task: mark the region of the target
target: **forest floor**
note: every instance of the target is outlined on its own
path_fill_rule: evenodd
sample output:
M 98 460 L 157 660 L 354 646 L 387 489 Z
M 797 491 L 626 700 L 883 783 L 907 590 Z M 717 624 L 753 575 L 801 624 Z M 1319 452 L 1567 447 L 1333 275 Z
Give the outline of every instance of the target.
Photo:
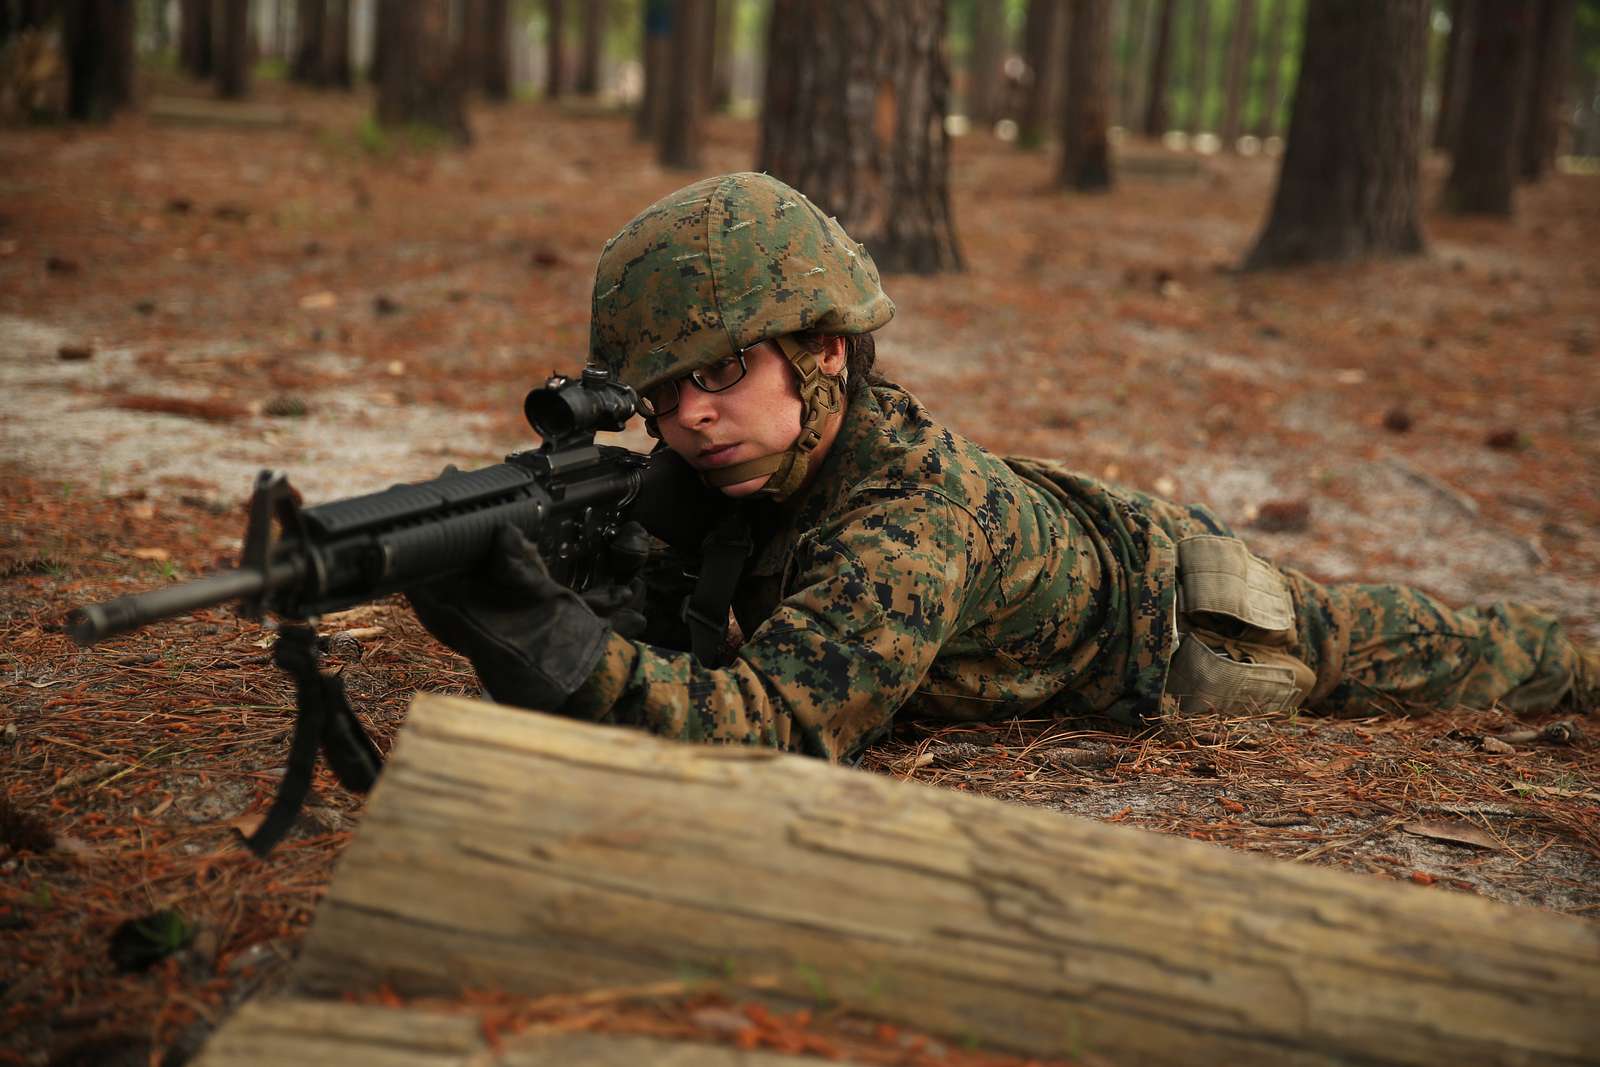
M 282 467 L 311 502 L 432 476 L 443 464 L 484 465 L 529 444 L 521 396 L 551 370 L 575 371 L 584 359 L 591 273 L 601 243 L 638 209 L 694 177 L 660 170 L 620 115 L 528 104 L 474 111 L 477 143 L 466 152 L 392 143 L 364 131 L 369 102 L 261 83 L 254 124 L 165 121 L 146 113 L 97 129 L 42 128 L 0 131 L 0 932 L 0 1063 L 178 1062 L 241 997 L 280 982 L 361 808 L 323 772 L 303 819 L 267 861 L 255 860 L 239 843 L 267 806 L 286 757 L 292 692 L 268 664 L 271 630 L 216 610 L 80 650 L 59 631 L 67 607 L 201 574 L 233 560 L 255 470 Z M 1520 192 L 1514 220 L 1455 220 L 1432 209 L 1443 164 L 1426 167 L 1428 254 L 1409 260 L 1246 275 L 1234 271 L 1267 213 L 1276 167 L 1268 158 L 1201 157 L 1127 143 L 1113 194 L 1073 197 L 1052 188 L 1052 159 L 977 135 L 955 144 L 951 179 L 965 274 L 886 280 L 900 312 L 880 336 L 880 368 L 990 449 L 1059 458 L 1084 471 L 1213 508 L 1265 555 L 1326 579 L 1405 580 L 1463 604 L 1512 597 L 1545 604 L 1590 642 L 1600 629 L 1600 178 L 1559 174 Z M 1457 711 L 1407 719 L 1205 718 L 1141 736 L 1078 721 L 922 732 L 909 726 L 869 754 L 868 769 L 1282 857 L 1592 918 L 1600 907 L 1600 721 Z M 322 623 L 355 704 L 387 748 L 416 689 L 472 692 L 468 667 L 430 641 L 402 606 L 388 601 Z M 145 970 L 119 971 L 108 950 L 118 924 L 167 907 L 181 912 L 187 947 Z M 1009 1060 L 876 1033 L 853 1047 L 862 1062 L 998 1064 Z M 754 124 L 722 119 L 711 125 L 705 173 L 747 169 L 754 158 Z M 794 1021 L 736 1039 L 797 1049 Z

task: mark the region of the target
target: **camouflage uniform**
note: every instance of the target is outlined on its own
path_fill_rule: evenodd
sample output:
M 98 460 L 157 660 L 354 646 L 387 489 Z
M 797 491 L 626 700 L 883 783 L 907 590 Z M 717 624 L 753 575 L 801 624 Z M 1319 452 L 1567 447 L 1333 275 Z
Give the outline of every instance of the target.
M 766 744 L 834 759 L 847 758 L 883 731 L 897 713 L 935 720 L 996 720 L 1023 714 L 1108 713 L 1134 722 L 1158 713 L 1178 634 L 1178 543 L 1195 535 L 1232 536 L 1211 514 L 1105 484 L 1038 460 L 1002 460 L 941 425 L 909 394 L 891 385 L 853 395 L 840 432 L 814 483 L 785 506 L 749 505 L 766 536 L 746 572 L 733 608 L 747 639 L 727 667 L 708 668 L 687 655 L 612 636 L 598 668 L 563 711 L 593 719 L 638 725 L 668 737 Z M 1417 591 L 1392 586 L 1322 585 L 1286 570 L 1296 623 L 1282 645 L 1316 676 L 1309 695 L 1313 709 L 1352 714 L 1450 704 L 1550 707 L 1570 688 L 1578 657 L 1554 618 L 1501 604 L 1483 614 L 1451 611 Z
M 1263 704 L 1233 685 L 1242 669 L 1271 691 L 1276 705 L 1352 714 L 1454 704 L 1544 708 L 1593 690 L 1596 663 L 1579 655 L 1554 619 L 1512 604 L 1456 613 L 1414 590 L 1390 586 L 1322 585 L 1254 558 L 1213 515 L 1100 483 L 1043 461 L 1000 459 L 944 427 L 904 390 L 886 384 L 850 395 L 838 436 L 809 485 L 793 476 L 767 501 L 744 504 L 761 536 L 732 605 L 746 640 L 726 667 L 611 634 L 595 669 L 561 709 L 573 715 L 639 725 L 665 736 L 766 744 L 834 759 L 847 758 L 884 730 L 898 712 L 943 720 L 995 720 L 1027 713 L 1105 713 L 1138 723 L 1165 706 Z M 607 244 L 595 276 L 591 357 L 641 392 L 754 344 L 807 330 L 853 335 L 876 330 L 894 313 L 868 252 L 796 191 L 767 176 L 744 174 L 699 181 L 647 208 Z M 803 436 L 824 423 L 833 387 L 784 348 L 800 380 Z

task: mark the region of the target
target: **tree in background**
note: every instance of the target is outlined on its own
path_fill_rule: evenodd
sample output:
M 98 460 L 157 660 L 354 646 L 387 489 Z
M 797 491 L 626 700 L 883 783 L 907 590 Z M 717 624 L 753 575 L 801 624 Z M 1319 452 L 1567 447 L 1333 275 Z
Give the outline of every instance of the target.
M 1251 65 L 1254 23 L 1256 14 L 1254 0 L 1235 0 L 1233 20 L 1228 47 L 1223 114 L 1219 133 L 1224 151 L 1236 151 L 1242 128 L 1242 118 L 1245 99 L 1250 87 L 1248 77 Z
M 1207 128 L 1207 103 L 1210 84 L 1209 56 L 1210 46 L 1209 0 L 1202 0 L 1193 5 L 1191 28 L 1189 77 L 1190 99 L 1186 128 L 1192 133 L 1200 133 Z
M 671 53 L 671 38 L 674 15 L 672 0 L 641 0 L 643 88 L 635 117 L 635 135 L 642 140 L 654 140 L 663 124 Z
M 325 87 L 348 89 L 353 88 L 353 75 L 351 59 L 351 20 L 352 14 L 350 0 L 327 0 L 323 24 L 323 34 L 315 83 Z
M 1282 99 L 1281 93 L 1285 30 L 1289 12 L 1290 0 L 1267 0 L 1271 6 L 1267 22 L 1267 31 L 1262 51 L 1266 78 L 1261 100 L 1261 108 L 1254 127 L 1255 134 L 1263 140 L 1277 132 Z
M 547 43 L 547 59 L 545 97 L 552 100 L 559 98 L 563 93 L 566 80 L 565 47 L 566 9 L 565 0 L 545 0 L 548 30 Z
M 1017 144 L 1023 148 L 1037 148 L 1043 144 L 1054 125 L 1060 96 L 1061 61 L 1064 54 L 1068 20 L 1061 0 L 1028 0 L 1028 5 L 1023 44 L 1028 80 L 1019 125 Z
M 467 0 L 464 29 L 464 58 L 469 86 L 481 90 L 487 98 L 498 101 L 509 100 L 511 92 L 511 55 L 509 35 L 510 10 L 508 0 Z
M 1108 191 L 1112 181 L 1108 134 L 1110 115 L 1110 37 L 1111 23 L 1110 0 L 1073 0 L 1070 6 L 1069 49 L 1066 74 L 1067 89 L 1063 106 L 1062 155 L 1057 184 L 1078 191 Z
M 709 79 L 709 62 L 712 42 L 706 35 L 709 0 L 674 0 L 670 68 L 681 76 L 664 78 L 666 104 L 659 135 L 659 160 L 664 167 L 692 170 L 700 168 L 703 133 L 702 115 Z
M 1438 111 L 1436 115 L 1432 143 L 1435 148 L 1448 151 L 1453 148 L 1461 119 L 1461 112 L 1466 94 L 1471 53 L 1473 48 L 1473 15 L 1477 0 L 1453 0 L 1449 10 L 1450 26 L 1440 83 Z
M 195 78 L 209 78 L 214 70 L 212 0 L 182 0 L 180 11 L 180 64 L 185 71 Z
M 580 96 L 596 96 L 600 89 L 605 25 L 607 16 L 607 5 L 605 0 L 584 0 L 581 10 L 581 47 L 575 89 Z
M 217 26 L 216 47 L 216 70 L 218 93 L 223 99 L 242 99 L 249 95 L 251 58 L 250 53 L 250 39 L 249 0 L 217 0 L 216 17 Z
M 117 112 L 131 107 L 134 96 L 135 55 L 134 43 L 135 13 L 133 5 L 122 0 L 67 0 L 62 5 L 62 49 L 67 75 L 67 113 L 70 118 L 81 121 L 107 121 Z
M 1006 20 L 1004 0 L 973 0 L 970 9 L 970 46 L 967 75 L 967 88 L 964 110 L 970 120 L 977 126 L 988 129 L 1001 117 L 1001 71 L 1006 52 Z
M 1153 57 L 1149 69 L 1149 80 L 1142 126 L 1143 132 L 1147 137 L 1158 138 L 1165 134 L 1169 124 L 1168 83 L 1171 68 L 1174 18 L 1176 0 L 1162 0 L 1156 22 Z
M 945 25 L 943 0 L 774 0 L 769 23 L 768 54 L 784 61 L 768 63 L 757 166 L 799 189 L 825 211 L 836 214 L 849 233 L 867 245 L 882 271 L 928 273 L 960 269 L 961 260 L 949 205 L 946 118 L 950 81 L 943 48 Z
M 1244 267 L 1248 270 L 1377 255 L 1416 254 L 1423 248 L 1420 214 L 1421 109 L 1429 15 L 1429 0 L 1311 0 L 1308 9 L 1298 83 L 1294 96 L 1288 138 L 1270 216 Z
M 297 0 L 295 26 L 295 44 L 289 71 L 292 80 L 306 84 L 316 84 L 321 75 L 324 40 L 324 22 L 326 14 L 326 0 Z
M 1534 8 L 1520 3 L 1482 2 L 1474 10 L 1473 41 L 1463 119 L 1455 134 L 1454 157 L 1444 196 L 1446 208 L 1459 214 L 1511 215 L 1522 117 L 1527 94 L 1523 87 L 1536 29 Z
M 379 0 L 378 29 L 383 60 L 377 102 L 377 121 L 386 128 L 417 126 L 432 129 L 465 145 L 472 139 L 465 111 L 464 80 L 461 75 L 458 9 L 453 0 Z
M 1526 119 L 1523 124 L 1520 148 L 1520 177 L 1526 181 L 1538 181 L 1554 163 L 1559 144 L 1570 61 L 1575 33 L 1576 0 L 1540 0 L 1538 28 L 1534 43 Z
M 1142 94 L 1146 90 L 1145 73 L 1147 68 L 1151 15 L 1149 0 L 1125 0 L 1120 6 L 1123 21 L 1120 35 L 1117 122 L 1125 129 L 1132 130 L 1138 126 L 1143 109 Z M 1070 48 L 1069 44 L 1069 76 L 1070 80 Z

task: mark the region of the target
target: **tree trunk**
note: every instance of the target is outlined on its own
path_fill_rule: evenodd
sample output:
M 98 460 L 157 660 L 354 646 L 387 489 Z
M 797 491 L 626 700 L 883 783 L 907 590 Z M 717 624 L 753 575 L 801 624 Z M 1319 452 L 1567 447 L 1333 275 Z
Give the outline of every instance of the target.
M 1592 1064 L 1600 1029 L 1600 926 L 1573 918 L 1464 895 L 1238 853 L 1207 844 L 941 790 L 757 748 L 695 745 L 457 698 L 419 695 L 289 976 L 295 993 L 332 999 L 389 988 L 397 996 L 449 996 L 480 989 L 523 998 L 611 990 L 701 977 L 730 997 L 831 1003 L 958 1041 L 1124 1065 Z M 416 1029 L 398 1024 L 367 1029 L 385 1038 Z M 312 1041 L 333 1021 L 293 1028 Z M 379 1060 L 340 1052 L 339 1063 Z M 433 1052 L 429 1063 L 465 1061 Z
M 1062 60 L 1065 54 L 1068 19 L 1062 0 L 1029 0 L 1023 41 L 1028 81 L 1017 141 L 1019 147 L 1032 149 L 1042 146 L 1054 128 L 1059 111 Z
M 1487 2 L 1476 4 L 1471 64 L 1462 122 L 1456 134 L 1453 163 L 1443 197 L 1447 208 L 1455 213 L 1509 216 L 1512 210 L 1521 121 L 1527 95 L 1524 80 L 1535 32 L 1534 11 L 1522 4 Z
M 950 80 L 943 48 L 944 0 L 775 0 L 771 15 L 767 88 L 763 106 L 758 167 L 791 184 L 840 221 L 855 239 L 867 245 L 882 271 L 928 273 L 960 269 L 961 261 L 949 205 L 946 115 Z
M 581 15 L 582 24 L 581 28 L 582 42 L 575 92 L 584 96 L 595 96 L 600 92 L 606 12 L 606 0 L 584 0 Z
M 740 4 L 735 0 L 721 0 L 716 6 L 715 29 L 716 53 L 710 102 L 711 110 L 721 113 L 728 110 L 732 104 L 737 53 L 737 11 Z
M 1521 140 L 1520 175 L 1524 181 L 1537 181 L 1554 164 L 1559 145 L 1568 79 L 1568 70 L 1575 32 L 1576 0 L 1542 0 L 1529 80 L 1528 109 Z
M 1264 140 L 1278 133 L 1282 104 L 1281 88 L 1285 32 L 1291 0 L 1267 0 L 1271 4 L 1267 34 L 1263 48 L 1263 56 L 1266 79 L 1261 102 L 1261 112 L 1255 126 L 1256 135 Z
M 1248 270 L 1379 255 L 1420 253 L 1423 246 L 1420 218 L 1421 107 L 1429 13 L 1429 0 L 1310 0 L 1287 144 L 1270 217 L 1245 265 Z
M 465 145 L 472 139 L 465 112 L 465 89 L 459 59 L 462 44 L 456 6 L 451 0 L 379 0 L 380 50 L 383 58 L 376 117 L 381 125 L 392 128 L 418 126 L 434 130 Z
M 1118 71 L 1118 105 L 1117 122 L 1123 129 L 1131 132 L 1139 126 L 1143 109 L 1141 94 L 1146 86 L 1150 9 L 1149 0 L 1123 0 L 1120 6 L 1123 17 L 1121 41 L 1113 56 L 1112 68 Z M 1068 80 L 1070 81 L 1070 46 L 1069 42 Z
M 1156 24 L 1154 50 L 1150 69 L 1145 112 L 1143 119 L 1143 131 L 1146 137 L 1159 138 L 1165 134 L 1169 125 L 1168 84 L 1171 69 L 1173 28 L 1176 0 L 1162 0 Z
M 1245 98 L 1249 89 L 1249 73 L 1251 66 L 1255 9 L 1254 0 L 1235 0 L 1233 25 L 1231 30 L 1227 60 L 1226 89 L 1220 135 L 1224 151 L 1235 152 L 1242 129 L 1242 115 Z
M 108 121 L 116 112 L 131 108 L 134 97 L 135 57 L 135 7 L 124 0 L 67 0 L 62 6 L 62 47 L 67 79 L 67 115 L 73 120 L 99 122 Z
M 1194 4 L 1192 11 L 1190 61 L 1190 96 L 1187 124 L 1190 134 L 1199 134 L 1207 129 L 1208 112 L 1207 107 L 1210 85 L 1209 55 L 1211 46 L 1210 37 L 1209 0 L 1202 0 Z
M 684 170 L 696 170 L 701 166 L 701 154 L 704 92 L 710 79 L 704 75 L 709 62 L 710 43 L 705 36 L 708 0 L 674 0 L 670 68 L 681 76 L 666 78 L 665 88 L 667 97 L 665 116 L 659 139 L 659 161 L 663 167 Z
M 1455 0 L 1452 10 L 1452 25 L 1448 42 L 1444 80 L 1441 85 L 1441 100 L 1434 131 L 1433 147 L 1453 152 L 1462 123 L 1462 116 L 1468 91 L 1475 48 L 1475 33 L 1478 0 Z
M 294 56 L 290 68 L 291 79 L 304 84 L 316 84 L 323 68 L 322 55 L 325 40 L 326 0 L 297 0 L 296 11 L 296 42 Z
M 1062 151 L 1058 185 L 1083 192 L 1110 190 L 1112 179 L 1108 134 L 1110 122 L 1110 37 L 1111 23 L 1110 0 L 1073 0 L 1070 6 L 1069 50 L 1066 75 L 1067 89 L 1063 106 Z
M 180 65 L 192 76 L 198 78 L 210 78 L 214 71 L 214 32 L 212 14 L 212 0 L 182 0 L 180 19 Z
M 350 26 L 351 14 L 349 0 L 326 0 L 322 29 L 323 33 L 318 59 L 317 83 L 322 86 L 349 89 L 353 87 L 353 81 L 350 57 Z
M 1001 70 L 1006 50 L 1005 13 L 1003 0 L 973 0 L 971 7 L 970 38 L 972 43 L 967 72 L 966 114 L 975 127 L 990 131 L 999 117 L 999 95 L 1001 88 Z
M 557 100 L 562 94 L 566 80 L 564 39 L 566 0 L 545 0 L 548 27 L 547 48 L 547 73 L 545 89 L 546 99 Z
M 216 71 L 218 95 L 224 99 L 243 99 L 249 96 L 251 63 L 249 41 L 249 0 L 217 0 L 217 42 Z
M 509 37 L 510 6 L 508 0 L 475 0 L 470 7 L 469 25 L 467 29 L 470 78 L 489 100 L 508 101 L 511 95 L 511 55 Z
M 637 137 L 642 140 L 655 140 L 664 126 L 668 87 L 672 29 L 675 19 L 673 0 L 643 0 L 641 7 L 642 18 L 643 80 L 642 92 L 635 118 Z

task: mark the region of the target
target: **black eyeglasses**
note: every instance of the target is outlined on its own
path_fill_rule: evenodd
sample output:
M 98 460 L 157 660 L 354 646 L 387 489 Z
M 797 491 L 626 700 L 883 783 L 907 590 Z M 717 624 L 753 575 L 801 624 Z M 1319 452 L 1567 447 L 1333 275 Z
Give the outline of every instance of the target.
M 739 383 L 746 374 L 745 349 L 741 350 L 709 366 L 679 377 L 662 382 L 646 390 L 640 395 L 638 405 L 640 412 L 648 418 L 659 418 L 676 410 L 680 403 L 680 382 L 687 381 L 703 392 L 716 393 L 724 391 Z

